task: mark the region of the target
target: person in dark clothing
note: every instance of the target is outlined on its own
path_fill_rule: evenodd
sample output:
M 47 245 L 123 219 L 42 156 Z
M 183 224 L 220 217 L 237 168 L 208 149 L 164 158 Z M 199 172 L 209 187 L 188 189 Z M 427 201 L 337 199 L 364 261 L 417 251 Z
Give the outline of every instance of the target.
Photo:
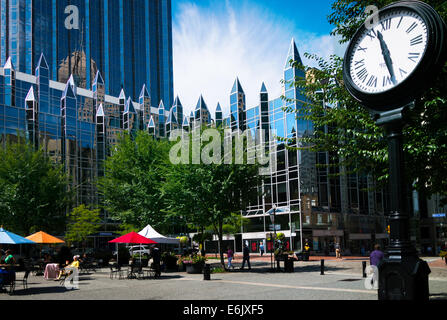
M 161 260 L 161 256 L 160 251 L 154 244 L 151 248 L 150 253 L 151 251 L 151 257 L 153 260 L 153 267 L 155 271 L 155 275 L 156 277 L 160 277 L 161 273 L 161 264 L 160 266 Z
M 241 270 L 243 270 L 245 266 L 245 262 L 247 262 L 248 266 L 248 270 L 251 270 L 250 257 L 250 253 L 249 249 L 247 245 L 244 245 L 243 252 L 243 261 L 242 265 Z
M 376 244 L 374 248 L 375 250 L 371 253 L 370 258 L 370 265 L 376 266 L 382 261 L 384 257 L 384 253 L 379 249 L 381 249 L 380 245 Z

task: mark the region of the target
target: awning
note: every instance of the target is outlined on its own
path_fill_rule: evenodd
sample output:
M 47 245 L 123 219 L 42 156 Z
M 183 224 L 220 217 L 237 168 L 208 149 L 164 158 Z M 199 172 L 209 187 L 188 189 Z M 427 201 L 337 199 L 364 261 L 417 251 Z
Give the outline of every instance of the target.
M 350 240 L 371 240 L 371 234 L 350 234 L 349 237 Z
M 166 237 L 162 235 L 156 231 L 149 225 L 142 230 L 138 233 L 140 235 L 153 240 L 160 244 L 176 244 L 176 245 L 180 244 L 180 240 L 179 239 Z

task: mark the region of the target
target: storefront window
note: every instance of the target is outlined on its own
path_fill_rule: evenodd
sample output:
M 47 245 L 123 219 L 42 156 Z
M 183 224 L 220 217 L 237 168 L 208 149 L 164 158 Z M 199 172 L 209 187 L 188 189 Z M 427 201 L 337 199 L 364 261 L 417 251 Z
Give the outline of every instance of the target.
M 249 218 L 247 224 L 243 226 L 243 230 L 248 233 L 251 232 L 264 232 L 264 222 L 263 217 L 259 217 L 255 218 Z

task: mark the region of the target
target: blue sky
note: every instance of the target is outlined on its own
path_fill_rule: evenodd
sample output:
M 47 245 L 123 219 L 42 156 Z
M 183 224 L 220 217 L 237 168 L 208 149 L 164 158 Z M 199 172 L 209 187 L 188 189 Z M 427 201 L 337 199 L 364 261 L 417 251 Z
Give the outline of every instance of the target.
M 201 93 L 213 114 L 218 102 L 222 105 L 224 113 L 228 114 L 229 104 L 229 94 L 236 76 L 239 78 L 246 94 L 248 108 L 258 104 L 259 91 L 264 80 L 271 98 L 279 97 L 282 92 L 281 80 L 289 46 L 293 37 L 305 64 L 313 64 L 302 56 L 306 52 L 326 57 L 334 53 L 342 55 L 345 47 L 340 46 L 335 38 L 329 35 L 332 27 L 327 21 L 327 17 L 330 13 L 332 0 L 317 0 L 313 1 L 297 0 L 205 0 L 194 1 L 185 0 L 172 0 L 173 25 L 174 85 L 175 94 L 179 96 L 188 114 L 195 106 Z

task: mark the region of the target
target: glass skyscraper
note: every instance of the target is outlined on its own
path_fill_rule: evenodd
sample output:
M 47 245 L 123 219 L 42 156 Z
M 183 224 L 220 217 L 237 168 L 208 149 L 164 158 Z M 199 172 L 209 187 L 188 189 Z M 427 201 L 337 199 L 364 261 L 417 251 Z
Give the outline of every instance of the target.
M 275 140 L 268 145 L 269 150 L 273 150 L 277 165 L 268 172 L 259 188 L 262 194 L 241 213 L 249 222 L 227 245 L 235 244 L 236 251 L 241 252 L 243 242 L 248 242 L 251 250 L 257 253 L 260 243 L 265 241 L 273 230 L 284 233 L 289 248 L 293 250 L 300 249 L 302 239 L 308 239 L 314 251 L 322 251 L 335 241 L 345 244 L 354 250 L 359 250 L 361 246 L 369 246 L 371 241 L 386 240 L 384 209 L 386 205 L 386 198 L 383 193 L 374 191 L 372 177 L 355 174 L 334 176 L 334 170 L 347 170 L 336 166 L 317 166 L 327 164 L 330 158 L 327 153 L 317 153 L 295 147 L 304 147 L 300 138 L 313 134 L 315 129 L 310 121 L 298 119 L 294 113 L 287 113 L 286 109 L 299 111 L 305 99 L 297 89 L 286 84 L 282 94 L 291 100 L 270 97 L 265 83 L 260 85 L 258 106 L 247 107 L 242 83 L 237 78 L 229 95 L 230 107 L 226 115 L 219 104 L 213 119 L 203 96 L 199 97 L 195 110 L 188 116 L 184 116 L 184 107 L 178 97 L 172 105 L 152 100 L 147 85 L 142 84 L 135 99 L 122 89 L 115 95 L 106 95 L 106 88 L 113 86 L 98 70 L 92 78 L 90 88 L 83 88 L 77 84 L 74 73 L 64 82 L 52 80 L 52 68 L 45 55 L 41 54 L 36 63 L 36 68 L 30 73 L 18 71 L 11 55 L 0 69 L 0 146 L 17 138 L 17 133 L 23 133 L 34 145 L 42 147 L 48 155 L 62 163 L 72 179 L 71 186 L 76 192 L 76 204 L 97 204 L 101 202 L 95 186 L 96 179 L 104 175 L 103 162 L 108 157 L 122 132 L 134 133 L 139 130 L 146 130 L 157 138 L 167 138 L 173 130 L 182 128 L 190 131 L 205 126 L 224 126 L 236 135 L 244 132 L 255 138 L 260 129 L 266 130 L 270 137 L 292 138 L 289 144 Z M 292 41 L 284 69 L 284 79 L 288 81 L 305 75 L 301 70 L 290 65 L 290 60 L 301 61 L 295 42 Z M 269 218 L 274 207 L 276 216 L 274 225 Z M 211 252 L 213 243 L 208 243 L 206 249 Z M 266 250 L 272 250 L 271 242 L 267 242 Z M 108 220 L 105 212 L 104 221 Z
M 269 136 L 274 136 L 288 140 L 284 142 L 273 139 L 274 149 L 271 141 L 268 148 L 276 160 L 276 166 L 271 167 L 270 173 L 264 176 L 258 199 L 250 204 L 241 214 L 249 221 L 242 226 L 241 234 L 228 237 L 224 246 L 234 246 L 237 252 L 241 252 L 243 243 L 248 244 L 250 251 L 255 253 L 259 252 L 260 243 L 264 243 L 268 253 L 273 249 L 273 242 L 266 241 L 275 230 L 285 234 L 287 248 L 291 250 L 301 250 L 303 241 L 307 240 L 314 252 L 334 252 L 334 243 L 340 243 L 343 249 L 349 247 L 353 253 L 359 253 L 361 247 L 370 248 L 373 242 L 386 241 L 388 237 L 385 231 L 385 216 L 386 196 L 383 192 L 374 190 L 374 180 L 368 175 L 353 174 L 346 176 L 336 174 L 341 170 L 347 170 L 333 163 L 328 167 L 330 157 L 327 152 L 315 153 L 306 149 L 301 138 L 313 135 L 315 129 L 311 121 L 298 119 L 295 113 L 285 110 L 294 110 L 298 115 L 306 99 L 297 88 L 286 82 L 306 76 L 302 70 L 291 65 L 291 61 L 302 62 L 295 41 L 292 40 L 284 67 L 284 79 L 286 83 L 283 89 L 283 96 L 288 99 L 269 97 L 268 89 L 263 82 L 260 88 L 258 106 L 247 106 L 243 86 L 237 78 L 231 90 L 229 103 L 230 107 L 229 115 L 223 119 L 224 126 L 235 132 L 245 132 L 248 137 L 256 137 L 259 130 L 264 129 Z M 217 243 L 206 243 L 206 250 L 217 250 Z M 216 126 L 222 117 L 220 104 L 216 112 Z M 274 209 L 275 221 L 271 219 Z
M 161 99 L 168 108 L 173 104 L 172 35 L 171 0 L 0 0 L 0 13 L 1 45 L 0 65 L 4 66 L 9 56 L 18 72 L 32 74 L 38 64 L 41 53 L 45 55 L 48 63 L 50 80 L 66 83 L 72 74 L 76 85 L 90 90 L 97 72 L 100 71 L 105 81 L 105 93 L 117 97 L 123 88 L 126 95 L 136 100 L 143 85 L 147 85 L 152 101 L 159 103 Z

